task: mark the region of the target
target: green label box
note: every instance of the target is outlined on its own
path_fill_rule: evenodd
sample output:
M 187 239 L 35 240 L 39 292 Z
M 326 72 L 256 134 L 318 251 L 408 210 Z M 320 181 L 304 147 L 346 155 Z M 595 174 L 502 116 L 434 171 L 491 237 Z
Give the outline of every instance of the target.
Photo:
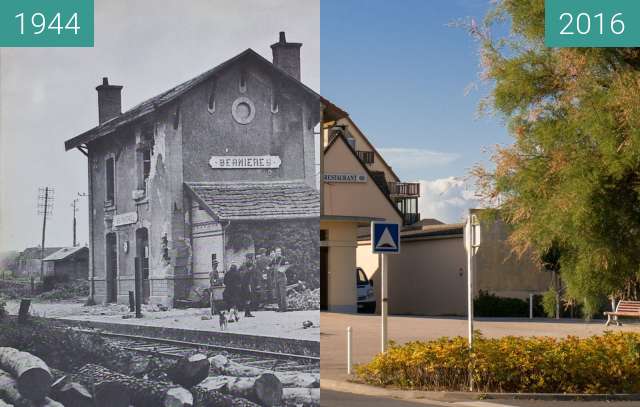
M 0 47 L 94 47 L 94 0 L 0 0 Z
M 640 0 L 545 0 L 545 44 L 549 47 L 636 47 L 640 46 Z

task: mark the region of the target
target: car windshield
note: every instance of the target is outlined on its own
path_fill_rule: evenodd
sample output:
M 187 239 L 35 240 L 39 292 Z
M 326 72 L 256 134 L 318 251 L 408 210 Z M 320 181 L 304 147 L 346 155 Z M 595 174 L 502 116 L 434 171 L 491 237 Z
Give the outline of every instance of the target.
M 365 274 L 362 269 L 358 268 L 357 271 L 357 284 L 360 285 L 364 285 L 368 284 L 368 280 Z

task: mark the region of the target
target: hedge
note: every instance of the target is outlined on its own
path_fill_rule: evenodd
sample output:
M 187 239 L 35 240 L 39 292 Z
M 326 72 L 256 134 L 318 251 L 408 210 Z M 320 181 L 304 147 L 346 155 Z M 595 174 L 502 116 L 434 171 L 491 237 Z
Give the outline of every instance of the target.
M 392 344 L 386 353 L 377 355 L 370 363 L 356 367 L 356 375 L 369 384 L 398 387 L 408 389 L 464 391 L 469 389 L 469 371 L 472 370 L 475 391 L 486 392 L 592 393 L 640 393 L 640 333 L 607 332 L 603 335 L 584 338 L 569 336 L 563 339 L 547 337 L 505 337 L 498 339 L 484 338 L 477 332 L 473 353 L 469 351 L 466 339 L 461 337 L 446 338 L 425 342 L 414 341 L 400 346 Z
M 500 297 L 482 290 L 480 290 L 478 296 L 474 298 L 474 315 L 478 317 L 529 317 L 529 301 L 517 298 Z M 533 313 L 534 317 L 541 317 L 545 316 L 544 310 L 541 303 L 542 296 L 538 295 L 533 296 L 534 302 Z

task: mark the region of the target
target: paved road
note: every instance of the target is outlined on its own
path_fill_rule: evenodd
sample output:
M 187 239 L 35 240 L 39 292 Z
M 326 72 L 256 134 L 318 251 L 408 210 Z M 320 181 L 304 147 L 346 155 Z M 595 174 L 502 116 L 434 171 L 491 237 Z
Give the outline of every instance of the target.
M 439 403 L 435 404 L 417 403 L 392 399 L 386 398 L 379 398 L 357 395 L 349 393 L 342 393 L 325 390 L 321 390 L 321 406 L 326 407 L 408 407 L 430 406 L 435 407 L 444 405 Z
M 639 401 L 618 402 L 550 401 L 520 400 L 473 401 L 465 402 L 451 402 L 419 400 L 402 400 L 355 395 L 355 394 L 321 390 L 321 407 L 426 407 L 441 407 L 445 406 L 454 407 L 636 407 L 640 405 Z

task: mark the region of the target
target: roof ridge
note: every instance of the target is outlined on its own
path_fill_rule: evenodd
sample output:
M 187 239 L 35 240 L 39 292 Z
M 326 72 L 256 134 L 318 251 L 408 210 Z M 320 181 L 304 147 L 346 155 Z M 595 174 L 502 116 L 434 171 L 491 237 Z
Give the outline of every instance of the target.
M 261 62 L 267 64 L 275 71 L 292 81 L 296 82 L 304 91 L 313 95 L 319 98 L 319 94 L 297 79 L 289 74 L 285 71 L 271 62 L 251 48 L 247 49 L 204 72 L 169 89 L 143 101 L 117 116 L 94 127 L 72 138 L 65 141 L 65 148 L 67 151 L 80 146 L 95 139 L 111 133 L 120 126 L 141 118 L 154 111 L 159 107 L 169 103 L 207 80 L 211 76 L 217 72 L 222 70 L 243 58 L 249 56 L 255 57 Z M 167 96 L 172 93 L 171 97 Z

